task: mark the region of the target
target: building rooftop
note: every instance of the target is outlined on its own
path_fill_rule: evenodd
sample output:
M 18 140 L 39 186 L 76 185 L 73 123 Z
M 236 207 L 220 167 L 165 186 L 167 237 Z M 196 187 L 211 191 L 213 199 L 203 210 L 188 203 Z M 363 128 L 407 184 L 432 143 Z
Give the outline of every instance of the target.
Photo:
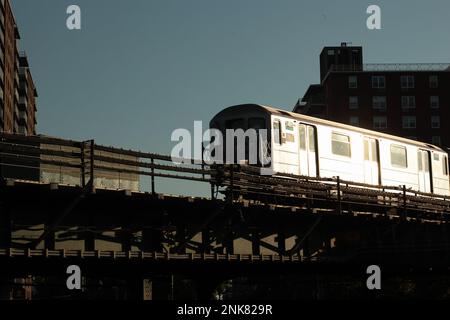
M 363 64 L 362 67 L 357 65 L 333 65 L 330 67 L 330 71 L 339 72 L 391 72 L 396 72 L 398 71 L 403 72 L 408 71 L 413 72 L 424 71 L 422 72 L 439 71 L 446 71 L 450 72 L 450 63 L 387 63 L 383 64 Z
M 329 67 L 328 71 L 325 75 L 322 82 L 325 81 L 328 76 L 331 72 L 450 72 L 450 63 L 387 63 L 383 64 L 373 64 L 351 65 L 338 65 L 334 64 Z

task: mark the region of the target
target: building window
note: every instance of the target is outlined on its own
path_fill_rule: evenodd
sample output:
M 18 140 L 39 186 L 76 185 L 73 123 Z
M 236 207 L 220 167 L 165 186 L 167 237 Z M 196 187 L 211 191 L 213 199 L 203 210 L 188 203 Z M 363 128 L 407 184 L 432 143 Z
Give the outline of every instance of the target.
M 407 151 L 405 147 L 396 145 L 391 145 L 390 149 L 391 159 L 391 165 L 396 167 L 407 168 Z
M 386 96 L 373 96 L 372 101 L 373 109 L 382 110 L 386 110 Z
M 432 136 L 431 143 L 432 141 L 432 144 L 436 145 L 440 145 L 441 143 L 441 137 L 439 136 Z
M 349 124 L 353 126 L 359 126 L 359 117 L 357 116 L 350 116 L 349 120 Z
M 401 76 L 401 88 L 407 89 L 414 88 L 415 86 L 414 76 L 409 75 L 407 76 Z
M 372 76 L 372 88 L 385 88 L 385 76 Z
M 415 96 L 403 96 L 401 97 L 401 101 L 402 109 L 405 110 L 410 109 L 414 109 L 416 106 L 416 101 Z
M 433 75 L 429 77 L 429 87 L 432 88 L 438 88 L 438 77 L 437 75 Z
M 431 96 L 430 99 L 430 107 L 436 109 L 440 107 L 439 98 L 439 96 Z
M 431 116 L 431 128 L 436 128 L 436 129 L 440 128 L 440 117 L 438 116 Z
M 373 117 L 373 125 L 374 129 L 383 129 L 387 128 L 387 117 L 385 116 L 377 116 Z
M 333 132 L 332 135 L 332 152 L 333 154 L 347 157 L 351 157 L 350 137 L 349 136 Z
M 350 96 L 349 99 L 349 109 L 358 109 L 359 105 L 359 100 L 357 96 Z
M 442 158 L 442 163 L 443 173 L 446 177 L 449 173 L 448 168 L 448 159 L 446 155 L 445 154 Z
M 403 116 L 402 119 L 402 127 L 405 129 L 412 129 L 416 128 L 416 116 Z
M 349 88 L 357 88 L 358 84 L 357 80 L 357 76 L 349 76 L 348 78 L 348 82 Z

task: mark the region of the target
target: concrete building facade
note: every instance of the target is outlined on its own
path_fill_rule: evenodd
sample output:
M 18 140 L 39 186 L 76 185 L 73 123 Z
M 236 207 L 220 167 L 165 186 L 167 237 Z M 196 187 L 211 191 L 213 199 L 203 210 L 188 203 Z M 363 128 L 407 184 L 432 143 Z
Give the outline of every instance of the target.
M 36 100 L 37 94 L 26 57 L 24 53 L 19 53 L 19 43 L 20 35 L 15 20 L 9 0 L 0 0 L 0 131 L 3 132 L 30 135 L 36 134 Z

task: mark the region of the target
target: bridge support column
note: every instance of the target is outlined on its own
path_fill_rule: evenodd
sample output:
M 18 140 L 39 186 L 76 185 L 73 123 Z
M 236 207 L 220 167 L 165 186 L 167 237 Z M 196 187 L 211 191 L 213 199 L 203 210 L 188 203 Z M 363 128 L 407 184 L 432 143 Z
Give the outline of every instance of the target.
M 260 232 L 255 230 L 256 231 L 253 231 L 251 235 L 252 245 L 252 254 L 255 255 L 259 255 L 261 254 L 260 245 L 260 239 L 261 235 Z
M 173 251 L 177 251 L 173 253 L 185 254 L 186 252 L 186 248 L 187 247 L 183 246 L 180 248 L 178 248 L 180 243 L 181 243 L 185 240 L 186 236 L 186 229 L 184 225 L 179 225 L 178 227 L 177 225 L 176 238 L 176 246 Z
M 131 239 L 132 235 L 130 231 L 128 230 L 123 230 L 123 229 L 119 231 L 119 237 L 121 245 L 121 250 L 126 252 L 131 250 Z
M 211 242 L 210 231 L 209 229 L 205 229 L 201 231 L 202 246 L 201 251 L 203 253 L 210 253 L 210 244 Z
M 441 226 L 441 233 L 442 231 L 441 238 L 441 242 L 445 244 L 446 244 L 445 251 L 445 261 L 448 263 L 450 261 L 449 256 L 450 258 L 450 254 L 449 250 L 450 250 L 449 244 L 448 233 L 448 229 L 447 224 L 445 224 Z
M 6 248 L 10 248 L 12 245 L 12 219 L 9 208 L 7 208 L 5 204 L 1 202 L 0 203 L 0 247 Z
M 95 251 L 95 234 L 92 232 L 89 231 L 85 233 L 85 236 L 84 247 L 86 251 Z M 92 213 L 90 214 L 89 215 L 88 222 L 90 226 L 94 226 L 95 224 L 95 222 L 93 218 L 94 214 Z
M 232 231 L 231 232 L 230 230 L 225 239 L 225 241 L 224 245 L 226 249 L 226 253 L 230 254 L 234 254 L 234 237 Z
M 308 236 L 304 239 L 303 246 L 303 258 L 309 258 L 311 254 L 310 251 L 309 236 Z
M 47 217 L 47 221 L 44 226 L 44 233 L 47 233 L 44 239 L 44 248 L 50 250 L 55 250 L 55 232 L 52 226 L 54 220 L 54 216 L 56 216 L 52 213 L 49 213 Z
M 151 278 L 152 286 L 152 300 L 166 301 L 167 300 L 172 300 L 176 299 L 174 290 L 175 288 L 175 275 L 166 275 L 164 276 L 156 276 Z
M 279 231 L 277 236 L 276 239 L 276 240 L 278 244 L 278 254 L 280 255 L 284 255 L 286 252 L 286 237 L 284 232 L 283 231 Z
M 198 278 L 196 279 L 197 289 L 197 299 L 200 301 L 208 301 L 213 300 L 213 295 L 218 286 L 222 283 L 225 279 L 218 277 L 205 277 L 203 278 Z
M 144 280 L 142 277 L 138 276 L 132 276 L 126 279 L 127 290 L 126 291 L 126 298 L 127 300 L 140 301 L 144 299 Z
M 146 300 L 154 300 L 165 301 L 173 299 L 173 276 L 157 276 L 153 277 L 136 275 L 138 276 L 133 276 L 126 279 L 127 285 L 127 291 L 126 299 L 129 300 L 139 301 Z

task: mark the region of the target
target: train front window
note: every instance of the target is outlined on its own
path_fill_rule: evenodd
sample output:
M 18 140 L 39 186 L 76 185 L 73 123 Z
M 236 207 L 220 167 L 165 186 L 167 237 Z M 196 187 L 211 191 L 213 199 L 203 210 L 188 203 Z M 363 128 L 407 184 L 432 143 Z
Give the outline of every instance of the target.
M 255 130 L 264 129 L 266 128 L 265 122 L 265 119 L 263 118 L 249 118 L 248 121 L 248 128 L 251 129 L 257 129 Z
M 267 132 L 263 132 L 266 128 L 266 119 L 258 117 L 248 118 L 248 129 L 252 131 L 252 129 L 256 131 L 257 136 L 256 140 L 257 140 L 256 148 L 253 150 L 257 152 L 257 165 L 266 164 L 270 152 L 268 146 L 268 141 Z M 251 145 L 247 145 L 247 149 L 248 148 L 256 147 Z M 264 157 L 264 161 L 260 161 L 263 159 Z
M 234 129 L 232 130 L 240 129 L 244 129 L 245 124 L 244 119 L 240 118 L 235 119 L 227 120 L 225 123 L 226 129 Z

